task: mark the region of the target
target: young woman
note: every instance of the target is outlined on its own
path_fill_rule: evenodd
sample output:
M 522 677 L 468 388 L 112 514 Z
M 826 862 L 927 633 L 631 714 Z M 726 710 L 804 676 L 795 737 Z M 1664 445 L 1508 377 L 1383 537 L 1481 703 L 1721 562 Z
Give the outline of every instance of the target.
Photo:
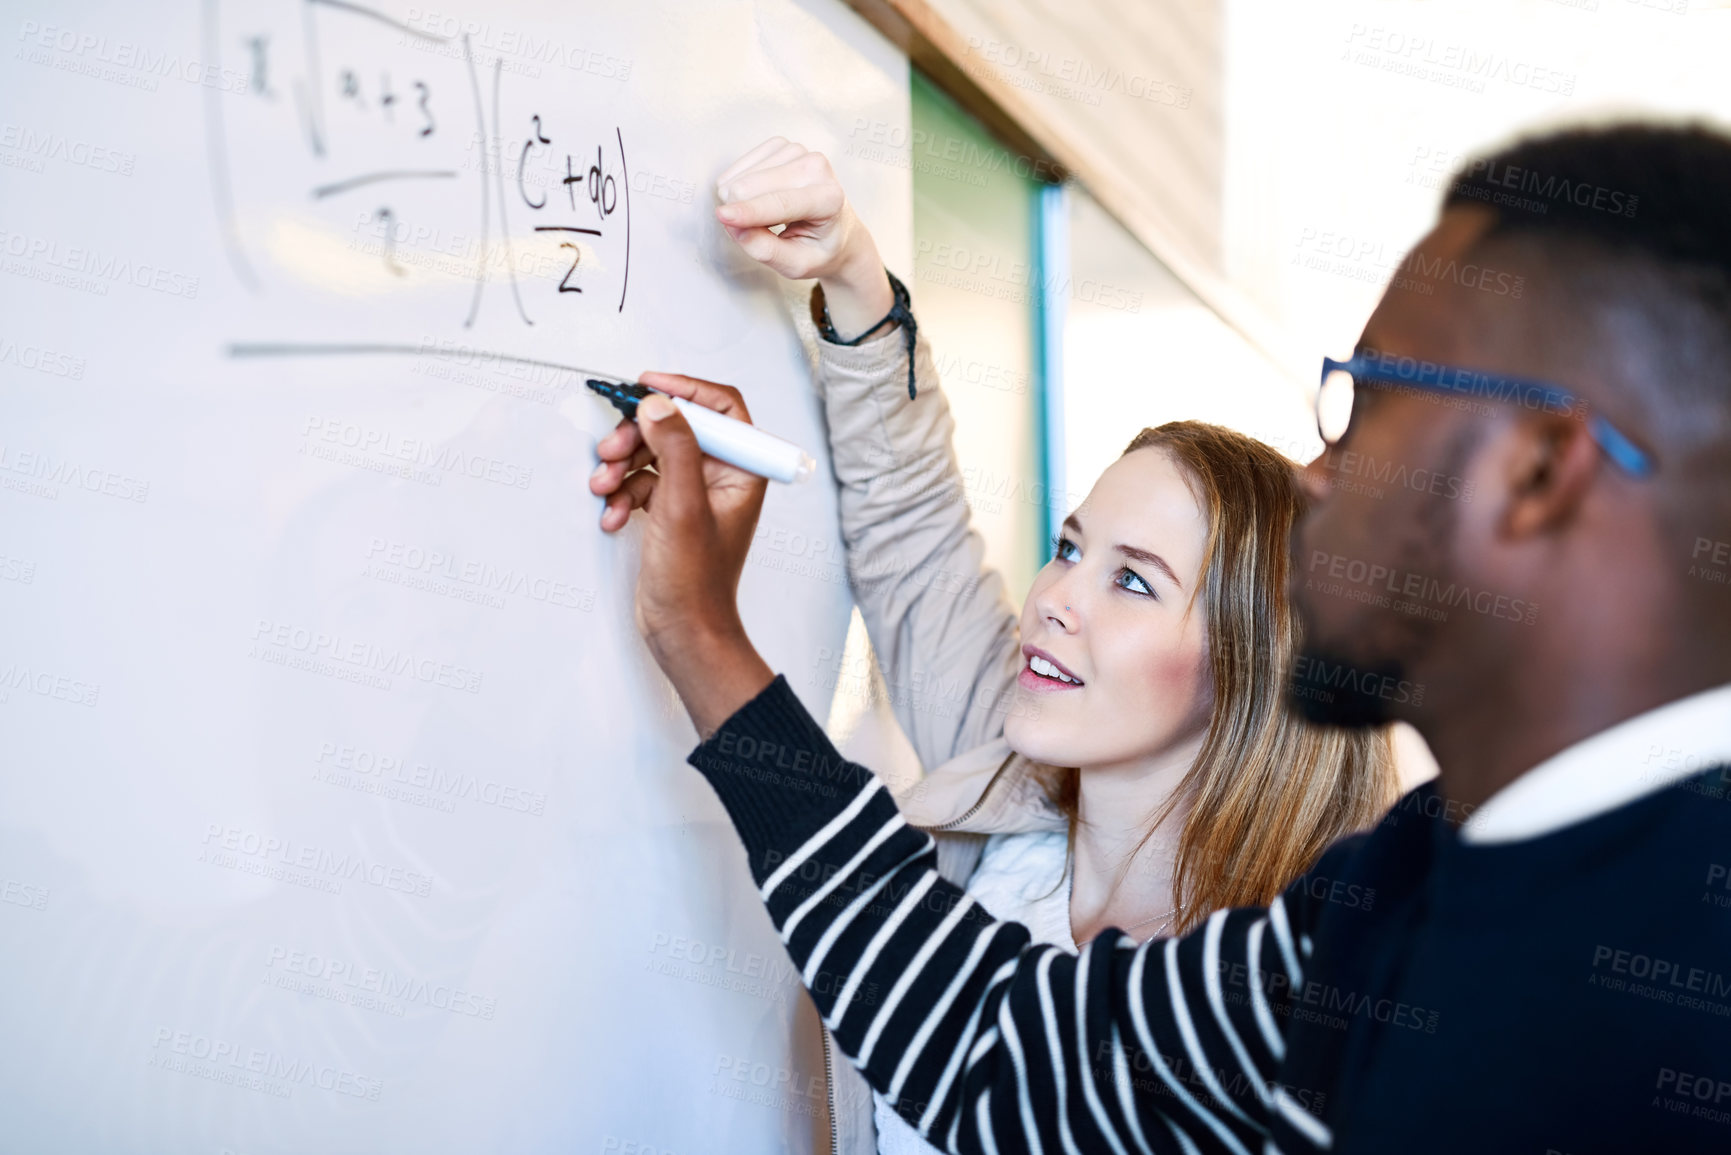
M 894 323 L 870 332 L 896 300 L 876 249 L 822 156 L 776 137 L 741 158 L 720 177 L 718 219 L 748 254 L 789 278 L 815 278 L 813 320 L 853 345 L 820 338 L 815 376 L 824 398 L 852 584 L 900 721 L 927 772 L 897 799 L 905 819 L 934 833 L 941 872 L 992 911 L 1071 951 L 1113 925 L 1139 940 L 1190 930 L 1218 907 L 1266 904 L 1338 837 L 1371 824 L 1393 800 L 1395 783 L 1385 735 L 1317 729 L 1283 705 L 1298 631 L 1286 599 L 1289 532 L 1302 500 L 1291 464 L 1264 444 L 1217 426 L 1182 421 L 1140 431 L 1068 519 L 1017 618 L 971 524 L 951 440 L 953 425 L 924 337 L 915 337 L 910 400 L 905 332 Z M 848 1063 L 834 1063 L 824 1034 L 835 1151 L 852 1155 L 934 1151 Z M 625 422 L 602 442 L 592 490 L 607 497 L 601 527 L 616 531 L 656 485 L 638 427 Z

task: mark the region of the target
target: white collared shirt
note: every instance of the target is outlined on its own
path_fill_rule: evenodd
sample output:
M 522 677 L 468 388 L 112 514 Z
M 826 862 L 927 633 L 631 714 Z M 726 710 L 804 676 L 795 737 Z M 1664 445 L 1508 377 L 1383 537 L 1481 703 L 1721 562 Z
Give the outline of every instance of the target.
M 1731 763 L 1731 682 L 1644 712 L 1572 745 L 1533 767 L 1477 807 L 1460 829 L 1461 841 L 1471 844 L 1507 843 L 1537 837 L 1610 811 L 1722 763 Z

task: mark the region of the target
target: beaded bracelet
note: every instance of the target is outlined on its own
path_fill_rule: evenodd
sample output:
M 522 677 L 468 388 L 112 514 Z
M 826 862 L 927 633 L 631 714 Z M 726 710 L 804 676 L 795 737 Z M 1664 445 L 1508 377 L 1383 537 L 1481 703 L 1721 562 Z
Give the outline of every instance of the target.
M 830 320 L 821 284 L 815 286 L 811 298 L 811 316 L 820 334 L 826 341 L 843 346 L 857 346 L 888 322 L 897 321 L 902 327 L 908 362 L 908 391 L 910 400 L 915 399 L 914 355 L 917 326 L 911 311 L 911 298 L 904 284 L 886 268 L 886 272 L 894 297 L 894 304 L 885 316 L 854 339 L 842 340 L 836 332 Z

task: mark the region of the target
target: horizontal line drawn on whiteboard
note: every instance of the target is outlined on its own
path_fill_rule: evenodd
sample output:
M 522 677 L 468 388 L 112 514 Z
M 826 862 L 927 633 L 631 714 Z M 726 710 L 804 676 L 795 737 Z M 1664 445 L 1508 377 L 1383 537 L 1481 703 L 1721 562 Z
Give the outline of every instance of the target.
M 453 170 L 399 170 L 365 174 L 313 188 L 314 199 L 319 199 L 378 182 L 400 180 L 455 178 L 459 174 Z
M 253 343 L 230 343 L 226 354 L 232 358 L 249 357 L 380 355 L 435 357 L 442 355 L 437 345 L 352 344 L 330 343 Z M 613 381 L 631 381 L 630 377 L 577 366 L 486 350 L 473 350 L 474 357 L 567 371 L 580 376 L 603 378 Z

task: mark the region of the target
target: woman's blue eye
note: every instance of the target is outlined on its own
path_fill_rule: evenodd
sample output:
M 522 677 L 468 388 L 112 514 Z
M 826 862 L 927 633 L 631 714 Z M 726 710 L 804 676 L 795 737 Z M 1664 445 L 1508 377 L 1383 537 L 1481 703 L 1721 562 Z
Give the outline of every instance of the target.
M 1115 583 L 1130 592 L 1159 599 L 1158 595 L 1140 575 L 1129 569 L 1121 569 Z M 1072 562 L 1080 555 L 1079 548 L 1069 539 L 1060 535 L 1054 535 L 1051 541 L 1054 560 Z
M 1123 579 L 1118 584 L 1132 592 L 1154 596 L 1154 592 L 1147 582 L 1132 570 L 1124 569 L 1120 571 Z M 1129 586 L 1126 582 L 1134 582 L 1135 586 Z

